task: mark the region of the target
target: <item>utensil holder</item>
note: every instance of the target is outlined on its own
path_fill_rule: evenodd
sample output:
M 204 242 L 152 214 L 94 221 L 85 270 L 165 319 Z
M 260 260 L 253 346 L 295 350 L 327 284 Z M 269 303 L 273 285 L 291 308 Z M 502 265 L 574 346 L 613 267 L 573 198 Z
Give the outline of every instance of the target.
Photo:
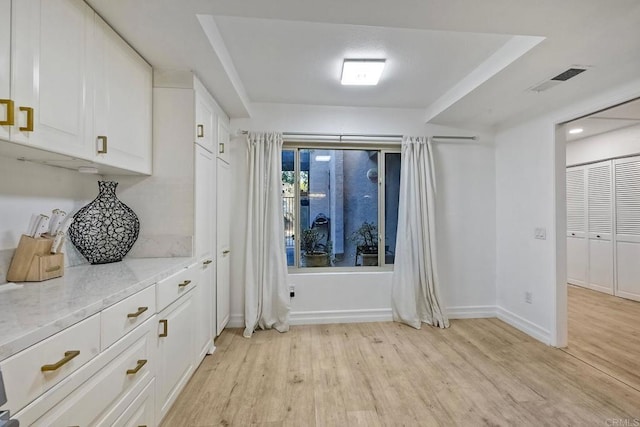
M 50 253 L 53 242 L 53 238 L 42 237 L 38 238 L 22 235 L 18 246 L 12 259 L 7 275 L 7 281 L 12 282 L 38 282 L 54 278 L 63 276 L 64 272 L 64 255 L 61 253 L 52 254 Z

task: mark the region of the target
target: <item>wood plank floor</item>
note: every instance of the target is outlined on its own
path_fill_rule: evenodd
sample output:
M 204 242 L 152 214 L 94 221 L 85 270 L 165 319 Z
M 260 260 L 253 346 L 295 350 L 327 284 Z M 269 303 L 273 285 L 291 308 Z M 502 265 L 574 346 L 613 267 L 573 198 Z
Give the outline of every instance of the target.
M 449 330 L 427 327 L 417 330 L 395 323 L 377 323 L 299 326 L 284 334 L 273 331 L 259 331 L 250 339 L 243 338 L 239 329 L 226 330 L 217 341 L 217 352 L 205 359 L 165 419 L 163 426 L 342 426 L 520 425 L 606 425 L 608 419 L 640 419 L 640 392 L 603 373 L 566 352 L 543 345 L 497 319 L 454 320 Z
M 633 301 L 575 286 L 569 286 L 568 310 L 569 316 L 569 346 L 564 350 L 602 371 L 620 380 L 634 388 L 640 391 L 640 302 Z

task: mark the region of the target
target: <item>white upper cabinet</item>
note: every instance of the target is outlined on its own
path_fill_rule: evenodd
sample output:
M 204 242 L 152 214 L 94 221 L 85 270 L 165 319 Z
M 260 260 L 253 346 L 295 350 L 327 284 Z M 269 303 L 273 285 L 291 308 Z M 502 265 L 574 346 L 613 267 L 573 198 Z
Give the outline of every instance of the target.
M 95 58 L 94 63 L 95 95 L 95 106 L 93 142 L 96 156 L 95 161 L 106 164 L 145 174 L 151 174 L 152 128 L 152 68 L 104 22 L 99 16 L 95 15 Z
M 86 117 L 92 115 L 89 88 L 89 52 L 91 44 L 93 11 L 81 0 L 21 0 L 12 2 L 12 39 L 11 65 L 12 71 L 11 98 L 15 103 L 14 109 L 15 123 L 11 128 L 10 137 L 12 141 L 64 154 L 85 157 L 89 156 L 88 133 Z
M 196 120 L 195 139 L 196 143 L 210 152 L 214 154 L 217 141 L 217 120 L 214 107 L 215 103 L 208 94 L 202 85 L 196 80 L 194 85 L 196 90 L 195 95 L 196 104 L 195 109 Z
M 151 67 L 81 0 L 0 0 L 0 138 L 17 144 L 3 144 L 3 155 L 18 155 L 36 160 L 55 160 L 72 168 L 92 163 L 107 166 L 110 173 L 117 171 L 151 174 L 151 138 L 152 78 Z M 64 155 L 50 157 L 47 152 Z
M 11 38 L 11 0 L 0 0 L 0 138 L 8 139 L 10 130 L 9 120 L 14 110 L 11 108 L 12 102 L 10 95 L 10 69 L 11 65 L 10 60 Z
M 230 163 L 230 148 L 229 144 L 230 136 L 228 123 L 220 116 L 217 123 L 218 129 L 218 138 L 217 157 L 223 160 L 227 163 Z

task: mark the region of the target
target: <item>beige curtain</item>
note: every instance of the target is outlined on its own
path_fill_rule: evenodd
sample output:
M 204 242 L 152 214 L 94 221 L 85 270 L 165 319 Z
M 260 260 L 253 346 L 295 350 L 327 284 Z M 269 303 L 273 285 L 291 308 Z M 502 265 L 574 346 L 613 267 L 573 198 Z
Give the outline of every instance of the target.
M 404 137 L 402 144 L 401 173 L 396 254 L 392 284 L 392 307 L 394 321 L 401 322 L 418 329 L 424 323 L 443 328 L 449 327 L 449 323 L 441 304 L 436 258 L 435 230 L 435 177 L 431 141 L 425 137 Z
M 265 329 L 274 328 L 282 333 L 289 330 L 289 300 L 287 280 L 287 267 L 284 243 L 284 233 L 283 210 L 281 199 L 282 184 L 281 179 L 282 133 L 255 133 L 248 133 L 247 139 L 249 158 L 249 185 L 246 236 L 245 326 L 244 337 L 250 337 L 257 328 Z

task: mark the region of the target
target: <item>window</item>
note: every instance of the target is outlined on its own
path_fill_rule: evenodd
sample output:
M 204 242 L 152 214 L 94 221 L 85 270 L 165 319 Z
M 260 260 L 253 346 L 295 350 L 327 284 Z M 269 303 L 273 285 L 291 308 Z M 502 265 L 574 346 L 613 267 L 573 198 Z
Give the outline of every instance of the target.
M 285 243 L 288 266 L 303 268 L 317 267 L 350 268 L 371 267 L 394 264 L 399 192 L 400 170 L 400 153 L 377 149 L 338 149 L 328 148 L 288 147 L 282 151 L 282 199 L 284 215 Z M 383 170 L 385 174 L 379 175 L 378 170 Z

